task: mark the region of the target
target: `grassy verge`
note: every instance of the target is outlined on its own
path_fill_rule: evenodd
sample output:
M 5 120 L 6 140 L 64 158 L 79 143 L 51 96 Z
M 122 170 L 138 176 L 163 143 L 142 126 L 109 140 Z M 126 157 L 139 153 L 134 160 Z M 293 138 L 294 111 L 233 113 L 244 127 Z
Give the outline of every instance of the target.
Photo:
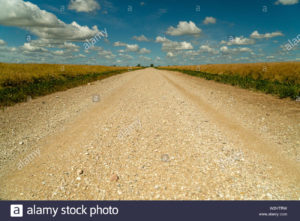
M 238 75 L 213 74 L 208 73 L 204 72 L 177 69 L 169 68 L 171 69 L 165 68 L 161 69 L 166 70 L 176 71 L 195 76 L 203 78 L 207 80 L 214 80 L 214 81 L 241 87 L 242 88 L 253 89 L 264 92 L 264 93 L 277 95 L 281 98 L 289 97 L 295 100 L 300 94 L 300 85 L 298 84 L 286 83 L 282 83 L 277 81 L 273 81 L 262 79 L 255 79 L 249 75 L 245 76 L 245 77 Z
M 0 105 L 1 107 L 12 105 L 16 103 L 26 101 L 28 96 L 34 97 L 41 96 L 52 93 L 57 91 L 61 91 L 81 85 L 86 84 L 90 82 L 102 79 L 118 74 L 129 71 L 126 69 L 122 69 L 120 70 L 116 70 L 99 73 L 95 73 L 79 74 L 74 76 L 66 74 L 62 74 L 58 76 L 47 76 L 43 77 L 33 78 L 31 82 L 22 81 L 16 82 L 4 82 L 0 87 Z

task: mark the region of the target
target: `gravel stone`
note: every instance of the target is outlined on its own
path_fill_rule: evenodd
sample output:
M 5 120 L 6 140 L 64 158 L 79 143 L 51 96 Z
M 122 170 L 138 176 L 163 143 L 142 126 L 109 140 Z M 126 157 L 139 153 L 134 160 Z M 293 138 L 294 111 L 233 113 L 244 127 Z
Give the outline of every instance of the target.
M 289 99 L 279 99 L 273 96 L 201 79 L 180 73 L 148 68 L 118 75 L 64 91 L 58 92 L 9 107 L 0 112 L 0 198 L 6 200 L 168 200 L 299 200 L 300 194 L 300 138 L 300 103 Z M 102 95 L 98 102 L 92 102 L 93 95 Z M 24 162 L 20 167 L 19 162 Z

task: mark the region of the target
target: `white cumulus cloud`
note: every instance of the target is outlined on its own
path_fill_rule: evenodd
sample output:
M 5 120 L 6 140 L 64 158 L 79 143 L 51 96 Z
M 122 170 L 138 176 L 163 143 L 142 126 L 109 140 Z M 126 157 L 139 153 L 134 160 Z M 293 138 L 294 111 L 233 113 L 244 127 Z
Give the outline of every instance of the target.
M 153 60 L 149 57 L 145 56 L 140 55 L 142 56 L 139 56 L 139 58 L 145 61 L 149 61 Z
M 279 0 L 275 2 L 276 5 L 280 4 L 285 5 L 293 5 L 298 3 L 300 1 L 298 0 Z
M 145 48 L 141 48 L 139 51 L 140 54 L 147 54 L 151 52 L 151 51 Z
M 150 53 L 151 51 L 145 48 L 141 48 L 137 45 L 139 44 L 128 44 L 118 41 L 114 43 L 114 46 L 117 47 L 126 47 L 126 49 L 122 51 L 125 52 L 125 51 L 128 52 L 136 52 L 142 54 Z
M 92 38 L 99 33 L 97 26 L 93 26 L 91 30 L 88 26 L 81 26 L 74 21 L 70 24 L 65 23 L 59 19 L 53 14 L 41 9 L 36 5 L 29 2 L 25 2 L 22 0 L 12 0 L 8 1 L 1 1 L 0 14 L 0 25 L 20 27 L 27 30 L 41 38 L 48 39 L 59 39 L 77 41 L 82 41 L 88 38 Z
M 246 47 L 234 48 L 229 48 L 226 46 L 222 46 L 220 49 L 221 52 L 225 54 L 230 54 L 243 52 L 247 52 L 251 53 L 253 52 L 252 49 Z
M 63 55 L 64 53 L 64 51 L 62 50 L 56 50 L 58 51 L 54 51 L 53 54 L 58 55 Z
M 265 38 L 271 38 L 279 36 L 283 36 L 283 33 L 279 32 L 280 31 L 269 33 L 261 34 L 256 30 L 249 36 L 252 38 L 260 39 Z
M 214 54 L 218 54 L 218 51 L 216 49 L 212 48 L 208 45 L 201 45 L 199 49 L 199 52 L 205 52 Z
M 6 44 L 4 40 L 0 39 L 0 45 L 5 45 Z
M 166 34 L 173 36 L 190 35 L 196 35 L 200 34 L 202 30 L 196 26 L 194 22 L 190 21 L 188 22 L 184 21 L 180 21 L 176 28 L 172 26 L 170 26 L 166 32 Z
M 121 46 L 126 46 L 126 44 L 119 41 L 118 41 L 114 43 L 114 46 L 118 47 Z
M 30 52 L 28 53 L 33 52 L 47 52 L 48 50 L 42 47 L 35 46 L 30 44 L 31 43 L 24 43 L 24 45 L 20 47 L 21 50 L 27 53 Z
M 167 55 L 167 57 L 174 57 L 175 56 L 172 52 L 168 52 Z
M 126 45 L 127 51 L 136 52 L 139 50 L 139 46 L 136 44 L 128 44 Z
M 157 36 L 156 39 L 156 41 L 154 42 L 161 43 L 169 41 L 171 40 L 169 40 L 165 37 Z
M 203 23 L 207 25 L 208 24 L 215 24 L 216 23 L 216 19 L 213 17 L 206 17 L 203 22 Z
M 183 50 L 193 49 L 193 47 L 191 43 L 185 41 L 181 42 L 172 41 L 164 37 L 158 36 L 157 35 L 155 43 L 156 42 L 158 43 L 162 43 L 162 50 L 165 51 Z
M 93 0 L 71 0 L 68 6 L 68 9 L 77 11 L 78 12 L 91 12 L 100 9 L 100 6 L 97 1 Z
M 233 37 L 227 41 L 227 42 L 223 40 L 222 42 L 221 40 L 221 44 L 234 45 L 248 45 L 253 44 L 256 42 L 252 39 L 246 38 L 242 36 L 240 37 Z
M 141 42 L 143 41 L 146 42 L 151 41 L 144 35 L 140 35 L 142 36 L 133 36 L 133 40 L 134 39 Z

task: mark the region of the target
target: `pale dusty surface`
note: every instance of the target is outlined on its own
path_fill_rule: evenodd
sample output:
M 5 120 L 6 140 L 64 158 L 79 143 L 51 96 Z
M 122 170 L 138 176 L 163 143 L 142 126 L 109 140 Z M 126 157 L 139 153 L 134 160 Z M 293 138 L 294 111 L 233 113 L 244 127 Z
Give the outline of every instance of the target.
M 126 200 L 151 199 L 198 199 L 202 200 L 215 199 L 300 199 L 300 102 L 283 100 L 267 95 L 184 75 L 179 73 L 148 68 L 119 75 L 83 86 L 35 99 L 29 102 L 9 107 L 0 113 L 0 199 L 75 199 Z M 99 102 L 93 102 L 92 95 L 99 95 Z

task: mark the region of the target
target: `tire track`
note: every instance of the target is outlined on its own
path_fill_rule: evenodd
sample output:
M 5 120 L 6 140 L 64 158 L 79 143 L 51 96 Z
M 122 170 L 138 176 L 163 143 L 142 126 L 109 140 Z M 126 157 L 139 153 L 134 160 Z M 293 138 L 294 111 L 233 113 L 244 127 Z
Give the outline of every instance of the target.
M 276 165 L 277 169 L 281 170 L 283 175 L 288 175 L 289 179 L 294 181 L 296 183 L 300 183 L 300 174 L 299 163 L 291 160 L 281 155 L 272 147 L 275 144 L 270 144 L 261 139 L 258 135 L 247 129 L 238 124 L 234 119 L 230 119 L 218 111 L 214 109 L 211 105 L 207 103 L 201 98 L 190 91 L 184 87 L 180 85 L 173 80 L 171 80 L 171 77 L 166 75 L 170 75 L 173 73 L 168 73 L 164 72 L 163 77 L 169 82 L 179 91 L 187 98 L 197 105 L 198 107 L 208 115 L 229 134 L 234 134 L 237 139 L 241 140 L 245 147 L 258 153 L 263 155 L 266 159 L 272 163 L 272 165 Z

